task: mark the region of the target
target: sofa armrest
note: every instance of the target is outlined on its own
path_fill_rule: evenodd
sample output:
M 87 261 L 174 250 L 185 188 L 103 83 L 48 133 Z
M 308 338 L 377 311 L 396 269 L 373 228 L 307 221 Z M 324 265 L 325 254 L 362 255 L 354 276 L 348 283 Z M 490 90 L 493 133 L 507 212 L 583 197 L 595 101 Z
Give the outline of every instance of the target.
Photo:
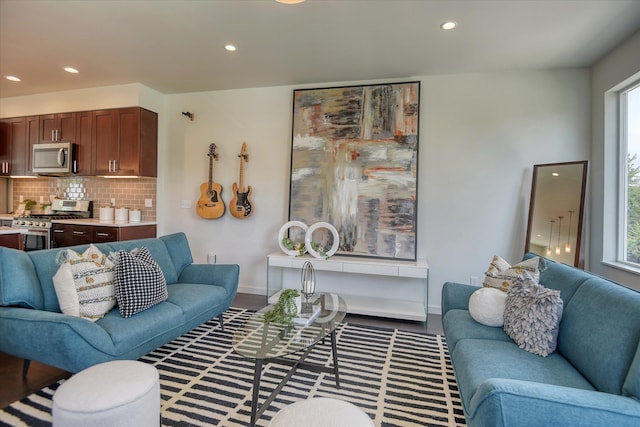
M 19 357 L 35 360 L 73 372 L 83 368 L 75 363 L 82 360 L 82 353 L 85 347 L 90 347 L 106 354 L 115 354 L 115 347 L 112 339 L 106 331 L 95 323 L 82 318 L 66 315 L 61 313 L 15 307 L 0 307 L 0 351 Z
M 526 381 L 494 378 L 486 381 L 479 386 L 470 403 L 470 408 L 466 408 L 468 426 L 524 426 L 585 425 L 614 426 L 640 426 L 640 402 L 632 398 L 608 393 Z
M 190 264 L 183 269 L 178 279 L 178 283 L 193 283 L 213 285 L 219 286 L 224 288 L 229 296 L 233 296 L 237 293 L 239 273 L 239 266 L 235 264 Z
M 448 310 L 459 309 L 468 310 L 469 297 L 477 290 L 481 288 L 475 286 L 452 282 L 445 282 L 442 289 L 441 308 L 442 306 L 442 316 L 444 316 Z

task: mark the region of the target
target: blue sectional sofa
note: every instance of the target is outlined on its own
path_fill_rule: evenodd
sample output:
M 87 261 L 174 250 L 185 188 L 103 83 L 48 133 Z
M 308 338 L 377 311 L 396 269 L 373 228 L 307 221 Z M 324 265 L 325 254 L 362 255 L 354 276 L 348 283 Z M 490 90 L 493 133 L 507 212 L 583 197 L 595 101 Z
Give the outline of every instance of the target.
M 95 322 L 61 313 L 52 278 L 58 269 L 56 258 L 61 249 L 54 249 L 26 252 L 0 247 L 0 351 L 28 360 L 36 360 L 74 373 L 101 362 L 119 359 L 136 359 L 185 333 L 216 316 L 222 321 L 222 313 L 229 308 L 237 292 L 239 269 L 238 265 L 204 265 L 194 264 L 186 236 L 182 232 L 157 238 L 151 238 L 96 245 L 103 253 L 121 250 L 130 251 L 135 248 L 146 247 L 161 268 L 167 283 L 168 299 L 129 318 L 122 317 L 117 307 Z M 89 245 L 70 247 L 81 254 Z
M 444 284 L 442 296 L 443 324 L 468 426 L 516 426 L 640 426 L 640 293 L 573 267 L 548 261 L 548 268 L 541 273 L 540 282 L 545 287 L 559 290 L 565 307 L 560 324 L 556 351 L 544 358 L 519 348 L 501 328 L 484 326 L 474 321 L 468 310 L 469 297 L 479 288 L 468 285 L 448 282 Z M 526 253 L 525 258 L 534 256 Z

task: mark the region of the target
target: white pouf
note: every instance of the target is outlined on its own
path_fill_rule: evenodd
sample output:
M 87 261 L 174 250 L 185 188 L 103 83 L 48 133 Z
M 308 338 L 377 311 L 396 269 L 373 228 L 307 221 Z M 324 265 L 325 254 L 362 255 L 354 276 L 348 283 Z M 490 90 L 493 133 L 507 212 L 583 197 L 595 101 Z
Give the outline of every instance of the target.
M 367 427 L 374 426 L 374 424 L 367 414 L 356 406 L 348 402 L 336 399 L 328 398 L 311 398 L 303 401 L 296 402 L 280 410 L 272 419 L 269 425 L 271 427 L 293 427 L 297 426 L 312 427 Z
M 492 287 L 485 287 L 479 289 L 472 294 L 469 300 L 469 312 L 472 318 L 477 322 L 487 326 L 495 327 L 499 327 L 503 326 L 504 320 L 504 315 L 507 293 Z
M 54 394 L 52 412 L 53 426 L 64 427 L 111 427 L 115 426 L 156 427 L 160 425 L 160 397 L 159 374 L 154 366 L 139 361 L 117 360 L 92 366 L 74 375 L 60 386 Z

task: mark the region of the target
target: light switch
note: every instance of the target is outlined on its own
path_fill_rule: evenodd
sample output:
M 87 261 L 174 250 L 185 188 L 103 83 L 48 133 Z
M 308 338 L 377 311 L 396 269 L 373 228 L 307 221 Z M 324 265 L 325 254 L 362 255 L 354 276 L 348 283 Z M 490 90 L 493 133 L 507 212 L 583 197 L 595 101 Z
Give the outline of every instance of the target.
M 191 200 L 182 200 L 181 203 L 181 208 L 186 209 L 190 209 L 191 207 Z
M 153 203 L 152 199 L 144 199 L 144 206 L 147 207 L 153 207 Z

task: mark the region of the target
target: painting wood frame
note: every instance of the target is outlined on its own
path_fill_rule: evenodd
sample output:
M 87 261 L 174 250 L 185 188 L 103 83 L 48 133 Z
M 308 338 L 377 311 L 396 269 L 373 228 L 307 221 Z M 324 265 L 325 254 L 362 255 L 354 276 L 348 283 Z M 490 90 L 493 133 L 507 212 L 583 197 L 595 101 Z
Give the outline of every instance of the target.
M 302 222 L 310 226 L 317 222 L 329 222 L 339 231 L 340 244 L 337 255 L 346 255 L 415 261 L 417 242 L 417 195 L 420 82 L 395 83 L 293 90 L 293 107 L 290 193 L 289 202 L 289 220 Z

